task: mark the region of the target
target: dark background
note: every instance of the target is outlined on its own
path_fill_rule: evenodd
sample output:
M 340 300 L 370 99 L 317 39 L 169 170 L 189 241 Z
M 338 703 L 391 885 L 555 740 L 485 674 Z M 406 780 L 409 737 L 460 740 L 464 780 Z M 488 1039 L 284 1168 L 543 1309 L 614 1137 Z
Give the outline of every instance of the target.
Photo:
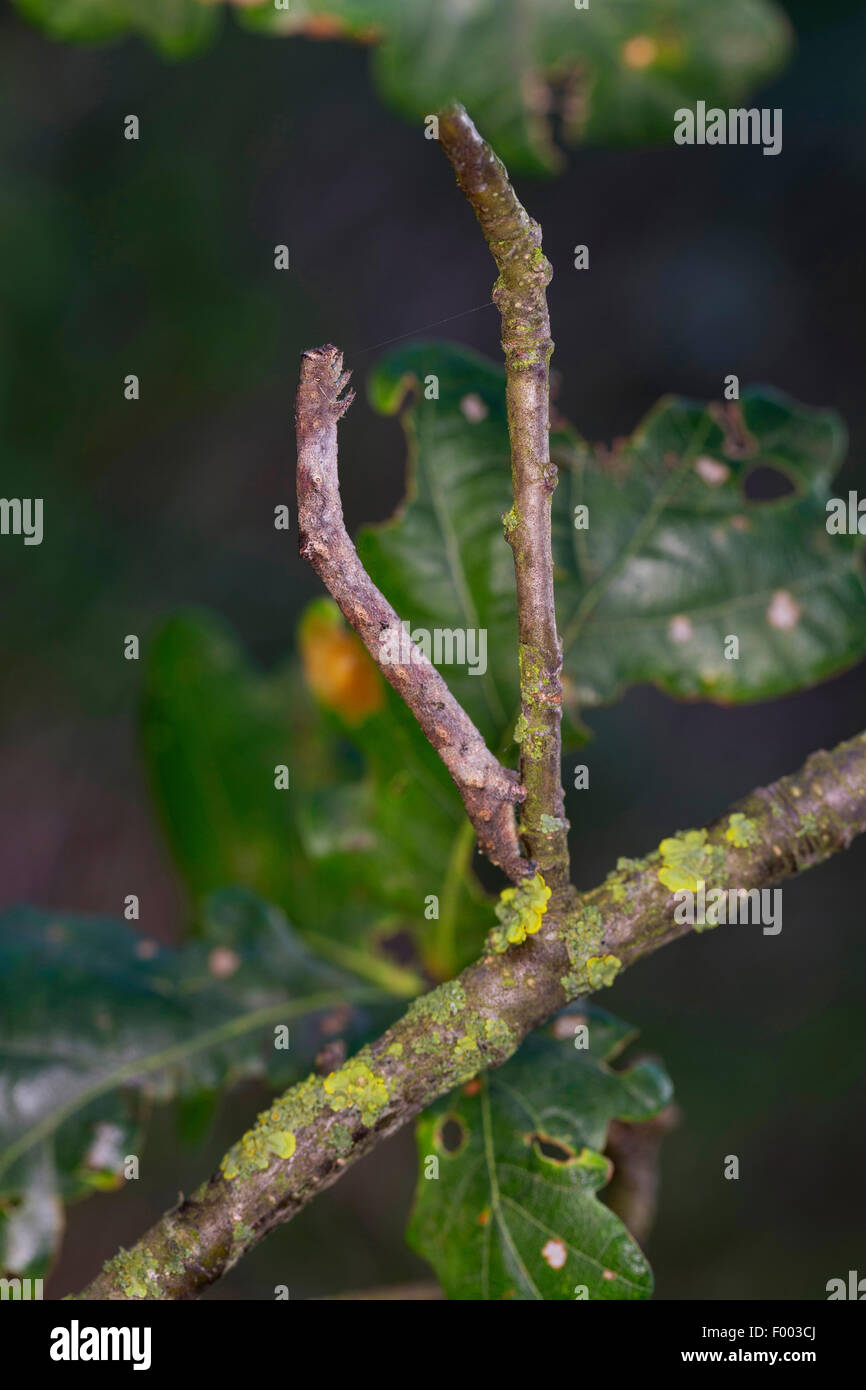
M 498 315 L 486 304 L 493 273 L 486 249 L 437 146 L 382 108 L 368 81 L 366 51 L 341 44 L 257 39 L 227 26 L 219 45 L 197 60 L 167 64 L 137 40 L 97 49 L 53 45 L 7 10 L 0 11 L 0 383 L 2 495 L 46 497 L 45 544 L 1 547 L 0 897 L 114 915 L 131 886 L 143 896 L 147 933 L 169 939 L 183 929 L 187 903 L 152 814 L 135 743 L 139 668 L 120 657 L 124 633 L 146 635 L 176 606 L 204 602 L 231 620 L 265 666 L 289 648 L 297 614 L 318 584 L 272 521 L 276 502 L 293 502 L 293 401 L 299 352 L 326 340 L 341 345 L 362 384 L 380 343 L 462 314 L 434 331 L 498 356 Z M 556 271 L 550 294 L 562 410 L 593 440 L 625 435 L 663 392 L 718 398 L 729 371 L 844 414 L 852 450 L 838 489 L 866 488 L 863 374 L 866 12 L 852 2 L 788 5 L 800 38 L 793 65 L 753 103 L 784 108 L 784 153 L 771 159 L 755 148 L 575 152 L 556 181 L 518 181 Z M 666 950 L 623 977 L 604 1002 L 641 1028 L 644 1047 L 663 1055 L 676 1082 L 684 1119 L 667 1142 L 659 1219 L 650 1247 L 660 1298 L 824 1298 L 826 1280 L 864 1266 L 864 999 L 866 854 L 862 845 L 785 888 L 781 937 L 732 927 Z M 623 854 L 642 854 L 675 829 L 704 821 L 752 786 L 794 769 L 814 746 L 832 744 L 864 727 L 863 666 L 810 693 L 747 709 L 675 704 L 642 687 L 614 709 L 592 712 L 591 791 L 570 796 L 577 882 L 590 886 Z M 280 1282 L 297 1298 L 427 1277 L 401 1240 L 414 1179 L 414 1146 L 408 1132 L 385 1145 L 239 1266 L 209 1297 L 269 1299 Z M 178 1150 L 169 1112 L 158 1116 L 144 1153 L 142 1181 L 74 1209 L 51 1296 L 73 1290 L 203 1175 L 263 1101 L 251 1088 L 229 1098 L 206 1150 Z M 401 496 L 404 452 L 399 427 L 358 401 L 340 428 L 343 493 L 349 526 L 386 517 Z M 574 244 L 589 244 L 591 271 L 572 270 Z M 122 400 L 126 373 L 141 376 L 141 401 Z M 289 244 L 291 272 L 273 270 L 273 246 Z M 140 115 L 141 141 L 122 139 L 125 114 Z M 722 1179 L 725 1155 L 740 1155 L 740 1181 Z

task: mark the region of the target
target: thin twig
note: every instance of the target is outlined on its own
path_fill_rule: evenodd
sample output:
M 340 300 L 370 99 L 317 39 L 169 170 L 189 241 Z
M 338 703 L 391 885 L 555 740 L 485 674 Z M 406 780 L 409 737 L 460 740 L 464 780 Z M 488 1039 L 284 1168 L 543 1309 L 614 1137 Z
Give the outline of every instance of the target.
M 575 911 L 561 916 L 549 911 L 539 934 L 503 954 L 487 953 L 458 977 L 413 1003 L 401 1020 L 344 1066 L 336 1082 L 313 1075 L 271 1104 L 254 1127 L 224 1158 L 220 1170 L 175 1210 L 165 1215 L 133 1249 L 115 1256 L 79 1297 L 86 1299 L 192 1299 L 234 1265 L 245 1252 L 339 1178 L 347 1168 L 442 1094 L 511 1056 L 525 1036 L 571 1000 L 609 982 L 611 967 L 628 965 L 692 929 L 674 916 L 674 898 L 659 878 L 662 863 L 657 852 L 642 861 L 629 861 L 597 888 L 579 897 Z M 866 830 L 866 732 L 831 751 L 814 753 L 799 772 L 757 791 L 733 808 L 742 818 L 732 826 L 728 812 L 703 832 L 710 887 L 729 884 L 746 890 L 774 885 L 843 849 Z
M 506 538 L 512 549 L 516 575 L 521 701 L 521 714 L 516 735 L 520 741 L 520 775 L 527 794 L 521 813 L 520 833 L 528 852 L 555 891 L 569 885 L 569 859 L 561 773 L 562 650 L 556 627 L 551 540 L 551 499 L 558 475 L 549 455 L 549 362 L 553 350 L 546 297 L 552 270 L 541 249 L 541 228 L 527 214 L 510 184 L 505 167 L 481 137 L 463 107 L 455 104 L 439 114 L 439 140 L 455 171 L 458 185 L 474 210 L 500 274 L 491 296 L 501 312 L 514 504 L 504 520 Z
M 532 870 L 522 855 L 514 818 L 514 805 L 525 794 L 516 774 L 500 764 L 435 667 L 415 644 L 407 643 L 399 617 L 365 571 L 345 527 L 340 499 L 337 456 L 337 423 L 353 400 L 353 392 L 341 397 L 350 375 L 342 371 L 342 353 L 328 344 L 303 354 L 296 408 L 298 458 L 297 485 L 301 553 L 319 575 L 381 671 L 414 714 L 424 734 L 444 762 L 459 791 L 483 852 L 515 882 Z M 402 644 L 408 645 L 408 660 L 393 661 L 394 650 L 403 657 Z

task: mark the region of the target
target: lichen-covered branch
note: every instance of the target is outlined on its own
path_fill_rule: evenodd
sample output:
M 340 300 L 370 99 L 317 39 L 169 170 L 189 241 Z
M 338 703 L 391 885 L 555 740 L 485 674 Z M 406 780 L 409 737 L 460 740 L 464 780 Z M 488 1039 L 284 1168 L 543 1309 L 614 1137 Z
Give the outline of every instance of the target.
M 504 520 L 506 538 L 513 550 L 517 592 L 521 709 L 516 735 L 520 742 L 520 775 L 527 794 L 521 814 L 521 835 L 528 853 L 553 889 L 569 883 L 569 861 L 561 775 L 562 652 L 556 626 L 551 543 L 551 498 L 558 476 L 549 454 L 549 361 L 553 350 L 546 297 L 552 270 L 541 249 L 541 230 L 524 209 L 511 186 L 504 167 L 460 105 L 452 105 L 439 114 L 439 140 L 456 173 L 458 185 L 473 207 L 500 274 L 491 296 L 501 312 L 514 503 Z
M 297 442 L 297 485 L 301 555 L 313 566 L 383 674 L 412 711 L 426 737 L 442 759 L 457 786 L 483 853 L 516 882 L 532 870 L 521 853 L 513 807 L 525 794 L 516 774 L 500 764 L 435 667 L 414 643 L 404 655 L 405 635 L 399 617 L 365 571 L 344 525 L 338 478 L 337 422 L 352 402 L 353 392 L 341 396 L 350 376 L 342 371 L 342 353 L 328 345 L 303 354 L 296 408 Z
M 579 896 L 573 910 L 548 909 L 541 931 L 505 953 L 487 952 L 457 978 L 413 1002 L 406 1014 L 381 1037 L 327 1077 L 313 1075 L 275 1100 L 223 1159 L 219 1171 L 153 1227 L 134 1248 L 115 1256 L 80 1297 L 87 1299 L 193 1299 L 263 1237 L 341 1176 L 345 1169 L 441 1095 L 488 1067 L 503 1063 L 531 1031 L 573 999 L 610 983 L 620 969 L 692 929 L 675 916 L 674 885 L 705 883 L 707 891 L 767 889 L 845 848 L 866 829 L 866 733 L 828 752 L 815 752 L 799 772 L 753 793 L 710 826 L 674 835 L 643 860 L 623 860 L 600 886 Z

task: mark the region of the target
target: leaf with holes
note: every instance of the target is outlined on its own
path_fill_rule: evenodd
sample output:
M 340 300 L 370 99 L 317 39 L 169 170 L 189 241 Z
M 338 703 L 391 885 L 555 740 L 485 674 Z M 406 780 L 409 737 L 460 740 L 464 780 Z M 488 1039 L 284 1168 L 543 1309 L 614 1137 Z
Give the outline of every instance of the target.
M 562 158 L 551 137 L 551 119 L 557 117 L 566 143 L 671 141 L 674 109 L 703 98 L 708 106 L 737 104 L 746 92 L 764 82 L 784 63 L 790 48 L 789 26 L 779 8 L 765 0 L 718 0 L 710 5 L 694 0 L 607 0 L 578 7 L 570 0 L 508 0 L 410 0 L 293 0 L 288 9 L 275 8 L 272 1 L 249 8 L 244 1 L 243 23 L 275 33 L 303 33 L 374 41 L 373 70 L 388 103 L 417 123 L 452 99 L 461 100 L 502 157 L 514 170 L 545 171 L 557 168 Z
M 612 700 L 630 684 L 651 682 L 675 697 L 738 703 L 777 696 L 807 687 L 855 663 L 866 650 L 866 599 L 862 537 L 829 535 L 826 526 L 830 485 L 845 456 L 846 434 L 835 413 L 807 408 L 772 390 L 756 388 L 725 408 L 665 398 L 621 448 L 608 455 L 576 440 L 562 442 L 553 450 L 562 474 L 554 505 L 554 561 L 558 574 L 558 609 L 566 663 L 582 706 Z M 751 500 L 746 489 L 751 473 L 768 469 L 788 480 L 789 493 L 774 501 Z M 587 508 L 588 529 L 575 529 L 580 507 Z
M 612 1119 L 640 1122 L 656 1114 L 672 1097 L 672 1084 L 660 1064 L 646 1060 L 619 1072 L 609 1066 L 635 1035 L 628 1026 L 593 1007 L 566 1011 L 551 1028 L 531 1036 L 507 1064 L 478 1078 L 423 1113 L 416 1128 L 420 1173 L 408 1235 L 411 1246 L 432 1265 L 447 1297 L 454 1299 L 642 1299 L 652 1292 L 652 1275 L 644 1255 L 615 1214 L 596 1196 L 611 1176 L 611 1165 L 602 1153 Z M 430 1165 L 432 1157 L 438 1162 L 438 1178 Z
M 0 1188 L 0 1270 L 41 1276 L 62 1234 L 62 1203 L 96 1189 L 121 1186 L 125 1156 L 140 1152 L 141 1126 L 150 1102 L 180 1096 L 201 1105 L 202 1097 L 224 1089 L 241 1076 L 258 1075 L 282 1086 L 306 1069 L 316 1051 L 333 1032 L 356 1037 L 373 1022 L 361 1005 L 367 1003 L 381 1024 L 384 995 L 308 955 L 280 913 L 239 890 L 214 896 L 205 907 L 200 940 L 179 949 L 161 947 L 123 922 L 26 908 L 10 909 L 0 917 Z M 286 1025 L 289 1048 L 276 1047 L 275 1028 Z
M 802 689 L 848 667 L 866 652 L 866 602 L 862 536 L 828 535 L 826 505 L 845 447 L 845 430 L 833 412 L 810 409 L 768 389 L 756 389 L 722 408 L 666 397 L 626 442 L 611 452 L 585 443 L 563 425 L 551 439 L 561 478 L 553 497 L 553 542 L 558 616 L 563 643 L 566 698 L 576 693 L 581 707 L 612 701 L 631 685 L 650 681 L 674 697 L 745 703 Z M 493 747 L 501 746 L 518 704 L 514 651 L 516 620 L 511 554 L 493 520 L 511 505 L 503 370 L 458 346 L 416 344 L 388 355 L 372 374 L 372 403 L 385 414 L 401 411 L 411 454 L 407 501 L 393 521 L 361 533 L 358 548 L 377 583 L 411 627 L 485 629 L 488 659 L 484 678 L 456 665 L 443 672 Z M 773 501 L 756 501 L 746 493 L 750 474 L 768 468 L 787 479 L 788 494 Z M 420 384 L 434 376 L 439 398 L 428 400 Z
M 278 5 L 271 0 L 229 0 L 241 24 L 260 33 L 351 40 L 374 44 L 373 73 L 387 101 L 407 118 L 419 123 L 451 99 L 461 100 L 513 169 L 549 173 L 563 162 L 550 131 L 555 118 L 566 144 L 672 141 L 675 109 L 703 99 L 708 107 L 736 105 L 751 90 L 766 82 L 786 61 L 791 47 L 788 23 L 772 0 L 717 0 L 712 6 L 696 0 L 614 0 L 580 6 L 563 0 L 410 0 L 297 0 Z M 21 13 L 57 39 L 100 42 L 126 33 L 142 35 L 171 57 L 195 51 L 215 35 L 222 7 L 217 0 L 14 0 Z

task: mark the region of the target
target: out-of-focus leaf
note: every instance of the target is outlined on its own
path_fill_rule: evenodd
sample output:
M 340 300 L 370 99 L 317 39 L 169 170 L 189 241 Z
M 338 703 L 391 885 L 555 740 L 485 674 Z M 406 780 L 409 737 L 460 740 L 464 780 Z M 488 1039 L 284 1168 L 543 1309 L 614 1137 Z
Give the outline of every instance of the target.
M 158 946 L 124 922 L 23 908 L 9 909 L 0 920 L 0 1270 L 41 1275 L 62 1232 L 62 1201 L 122 1183 L 125 1156 L 140 1153 L 140 1121 L 148 1100 L 191 1099 L 222 1090 L 240 1077 L 259 1075 L 277 1086 L 301 1072 L 337 1025 L 342 1036 L 356 1036 L 370 1024 L 362 1005 L 385 1006 L 385 996 L 308 954 L 281 914 L 238 889 L 213 897 L 204 908 L 201 937 L 180 950 Z M 278 1046 L 286 1037 L 274 1030 L 287 1026 L 289 1047 Z
M 285 910 L 295 921 L 303 850 L 296 827 L 292 715 L 285 691 L 278 682 L 261 679 L 249 666 L 228 627 L 207 613 L 186 613 L 170 619 L 147 646 L 142 717 L 143 746 L 156 797 L 178 861 L 197 896 L 239 882 Z M 290 785 L 285 790 L 275 785 L 277 767 L 287 767 Z
M 616 1072 L 608 1065 L 635 1035 L 629 1027 L 594 1008 L 573 1009 L 560 1016 L 554 1027 L 531 1036 L 508 1063 L 476 1079 L 424 1112 L 416 1126 L 420 1172 L 409 1232 L 410 1245 L 432 1265 L 447 1297 L 454 1299 L 641 1299 L 652 1293 L 652 1276 L 646 1259 L 617 1216 L 596 1198 L 613 1170 L 602 1153 L 612 1119 L 642 1121 L 657 1113 L 673 1095 L 670 1080 L 658 1062 L 646 1061 Z M 580 1024 L 588 1047 L 576 1046 Z M 438 1162 L 438 1177 L 433 1175 L 431 1158 Z
M 25 17 L 46 30 L 53 38 L 70 41 L 102 41 L 130 33 L 139 35 L 149 40 L 167 56 L 180 57 L 197 50 L 209 41 L 216 31 L 220 17 L 218 4 L 203 4 L 196 0 L 14 0 L 17 7 Z
M 254 670 L 228 627 L 207 613 L 188 613 L 170 619 L 147 646 L 141 736 L 156 800 L 174 855 L 197 900 L 212 890 L 239 884 L 281 907 L 305 939 L 332 959 L 405 995 L 417 991 L 418 978 L 390 960 L 376 944 L 396 913 L 410 905 L 391 891 L 395 879 L 405 887 L 407 875 L 398 846 L 382 840 L 369 804 L 369 790 L 326 740 L 304 689 L 286 667 L 269 676 Z M 424 884 L 418 884 L 411 909 L 414 924 L 422 920 Z M 289 787 L 276 786 L 276 768 L 288 768 Z M 317 741 L 323 745 L 323 762 L 310 758 Z M 421 835 L 423 822 L 404 833 Z
M 551 135 L 551 117 L 558 116 L 566 144 L 671 141 L 676 109 L 703 99 L 709 107 L 735 105 L 784 65 L 790 49 L 790 30 L 782 11 L 769 0 L 599 0 L 580 8 L 569 0 L 376 0 L 292 0 L 287 4 L 233 0 L 239 22 L 257 32 L 373 42 L 373 72 L 387 102 L 419 125 L 448 100 L 461 100 L 502 157 L 516 170 L 548 173 L 562 161 Z M 141 34 L 172 57 L 196 50 L 215 33 L 220 7 L 216 0 L 14 0 L 21 12 L 57 39 L 102 41 L 126 33 Z
M 612 452 L 591 447 L 564 428 L 551 440 L 561 479 L 553 497 L 554 555 L 558 614 L 566 676 L 582 707 L 612 701 L 630 684 L 652 682 L 675 697 L 744 703 L 802 689 L 853 664 L 866 650 L 863 537 L 827 534 L 826 502 L 845 447 L 845 430 L 834 413 L 804 407 L 771 390 L 755 389 L 723 408 L 671 398 L 663 400 L 628 440 Z M 494 747 L 498 746 L 518 705 L 514 653 L 516 623 L 511 555 L 496 520 L 511 504 L 503 371 L 459 347 L 421 343 L 391 354 L 376 368 L 370 386 L 375 407 L 393 414 L 411 391 L 403 416 L 411 457 L 407 502 L 392 522 L 363 532 L 358 546 L 371 574 L 412 628 L 479 626 L 487 630 L 488 672 L 484 682 L 455 667 L 442 672 Z M 773 502 L 751 500 L 745 483 L 758 467 L 785 476 L 791 491 Z M 412 388 L 433 374 L 438 379 L 438 400 Z
M 738 104 L 746 93 L 771 77 L 785 62 L 790 48 L 789 25 L 778 6 L 760 0 L 596 0 L 579 9 L 571 0 L 400 0 L 293 0 L 286 10 L 269 3 L 240 10 L 244 24 L 276 33 L 300 33 L 376 41 L 372 68 L 387 101 L 408 118 L 419 122 L 451 99 L 461 100 L 501 157 L 516 170 L 549 171 L 562 159 L 551 138 L 550 117 L 559 113 L 565 142 L 613 143 L 672 140 L 674 110 L 702 99 L 710 106 Z
M 444 766 L 402 700 L 381 677 L 333 602 L 324 598 L 309 605 L 300 625 L 300 643 L 308 679 L 312 641 L 317 645 L 314 691 L 337 718 L 339 730 L 359 750 L 363 759 L 364 780 L 320 798 L 320 812 L 342 827 L 341 833 L 349 843 L 357 843 L 366 831 L 372 851 L 356 861 L 370 889 L 413 935 L 425 964 L 436 977 L 447 978 L 476 955 L 491 922 L 491 907 L 472 870 L 475 837 L 456 789 Z M 375 700 L 370 699 L 368 666 L 377 682 Z M 365 672 L 364 683 L 358 685 L 358 669 Z

